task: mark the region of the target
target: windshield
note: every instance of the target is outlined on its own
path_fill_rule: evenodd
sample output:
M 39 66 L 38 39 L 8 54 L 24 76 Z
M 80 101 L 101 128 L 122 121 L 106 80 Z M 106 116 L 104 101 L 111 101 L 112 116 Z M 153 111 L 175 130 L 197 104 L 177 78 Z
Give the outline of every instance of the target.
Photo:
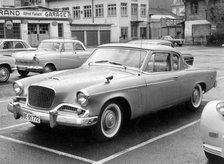
M 119 47 L 112 47 L 110 48 L 102 48 L 95 50 L 91 56 L 85 63 L 89 65 L 95 63 L 99 64 L 100 63 L 107 63 L 125 66 L 137 68 L 140 68 L 146 56 L 147 52 L 142 50 L 136 49 L 130 49 Z
M 38 47 L 38 50 L 42 50 L 53 51 L 58 51 L 60 46 L 60 42 L 41 42 Z

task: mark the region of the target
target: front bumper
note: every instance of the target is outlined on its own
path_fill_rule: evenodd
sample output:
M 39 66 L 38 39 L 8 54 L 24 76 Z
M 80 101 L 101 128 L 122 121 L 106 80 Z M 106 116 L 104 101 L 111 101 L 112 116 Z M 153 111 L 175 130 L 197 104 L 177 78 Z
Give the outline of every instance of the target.
M 16 65 L 17 69 L 17 70 L 21 71 L 36 72 L 43 72 L 44 67 L 42 66 L 30 66 L 20 65 Z
M 77 115 L 66 113 L 60 112 L 59 110 L 62 105 L 62 104 L 53 109 L 49 111 L 35 110 L 28 107 L 26 107 L 25 102 L 16 102 L 14 99 L 14 101 L 9 103 L 7 107 L 8 111 L 13 113 L 15 119 L 18 119 L 23 116 L 24 113 L 28 113 L 28 114 L 40 117 L 40 123 L 49 123 L 51 128 L 53 128 L 57 126 L 57 125 L 61 125 L 75 127 L 87 127 L 96 124 L 98 118 L 97 116 L 93 117 L 89 117 L 87 114 L 85 117 L 81 117 Z

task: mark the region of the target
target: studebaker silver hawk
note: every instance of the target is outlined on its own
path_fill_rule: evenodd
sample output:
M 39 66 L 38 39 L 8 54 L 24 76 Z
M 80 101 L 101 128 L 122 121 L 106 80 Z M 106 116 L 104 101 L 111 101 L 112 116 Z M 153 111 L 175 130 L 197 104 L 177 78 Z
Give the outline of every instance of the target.
M 216 86 L 216 71 L 207 69 L 194 68 L 185 63 L 180 53 L 175 49 L 171 47 L 159 45 L 121 44 L 107 44 L 99 46 L 82 66 L 76 69 L 54 72 L 30 77 L 16 81 L 13 86 L 16 96 L 8 105 L 8 110 L 14 114 L 15 119 L 23 118 L 33 123 L 38 126 L 49 124 L 51 128 L 61 125 L 79 127 L 84 127 L 91 126 L 95 137 L 99 140 L 106 140 L 113 139 L 119 132 L 123 122 L 162 109 L 181 103 L 186 103 L 190 110 L 197 110 L 201 104 L 203 93 L 204 93 Z
M 14 54 L 14 56 L 16 60 L 16 65 L 18 72 L 21 76 L 25 76 L 30 72 L 44 73 L 58 70 L 62 70 L 76 68 L 80 66 L 90 55 L 92 51 L 87 51 L 83 43 L 77 40 L 67 39 L 46 39 L 41 42 L 38 47 L 36 51 L 30 52 L 23 52 Z

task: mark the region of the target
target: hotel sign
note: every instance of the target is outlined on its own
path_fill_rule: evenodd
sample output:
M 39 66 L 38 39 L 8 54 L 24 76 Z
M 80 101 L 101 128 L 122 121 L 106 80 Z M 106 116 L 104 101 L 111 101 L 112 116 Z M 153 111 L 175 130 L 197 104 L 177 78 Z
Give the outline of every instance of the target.
M 18 10 L 14 9 L 16 10 L 4 9 L 0 9 L 0 17 L 10 17 L 27 18 L 39 18 L 62 19 L 68 19 L 69 17 L 69 16 L 68 12 L 52 11 L 41 11 L 25 10 Z

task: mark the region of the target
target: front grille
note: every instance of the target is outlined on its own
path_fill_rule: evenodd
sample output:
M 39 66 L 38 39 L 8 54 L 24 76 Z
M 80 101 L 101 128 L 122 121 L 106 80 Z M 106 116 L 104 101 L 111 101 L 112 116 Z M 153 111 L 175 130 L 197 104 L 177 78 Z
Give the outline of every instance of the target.
M 43 108 L 50 108 L 53 102 L 55 95 L 54 89 L 53 91 L 52 89 L 40 86 L 30 86 L 28 90 L 28 101 L 29 105 L 34 106 L 32 107 Z

